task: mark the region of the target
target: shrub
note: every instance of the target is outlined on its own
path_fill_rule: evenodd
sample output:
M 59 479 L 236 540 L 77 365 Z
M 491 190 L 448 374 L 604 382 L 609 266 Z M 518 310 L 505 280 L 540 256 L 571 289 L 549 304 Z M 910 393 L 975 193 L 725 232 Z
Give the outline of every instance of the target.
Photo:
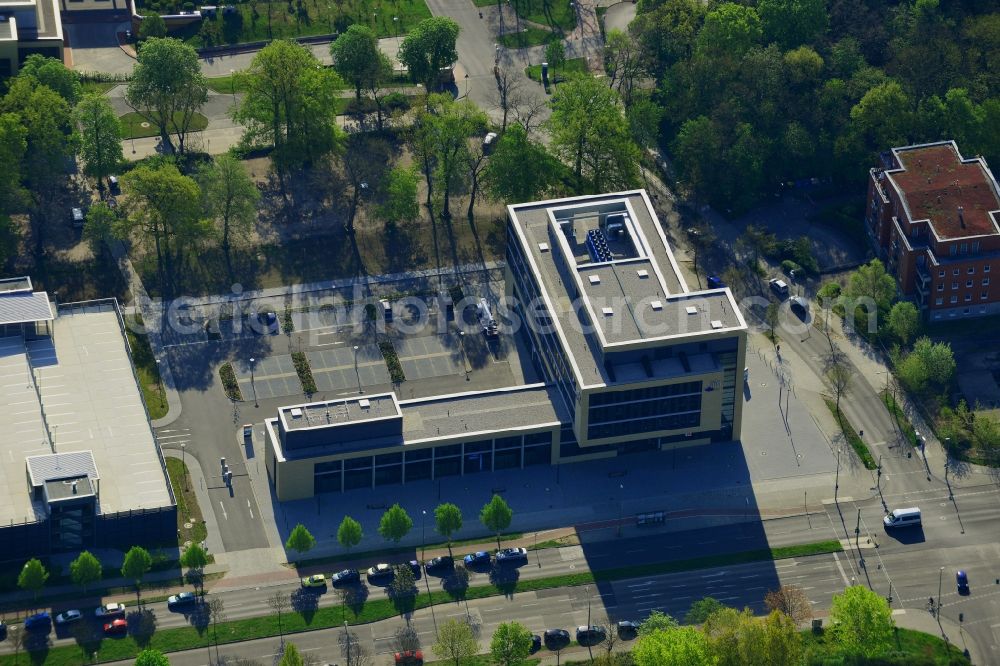
M 282 327 L 287 334 L 291 334 L 294 330 L 294 325 L 290 309 L 286 308 L 282 316 Z
M 311 395 L 317 392 L 317 388 L 305 353 L 301 352 L 293 352 L 292 355 L 293 362 L 303 390 L 306 395 Z
M 242 395 L 232 364 L 227 362 L 221 366 L 219 371 L 221 380 L 227 396 L 234 401 L 242 401 Z
M 791 260 L 786 259 L 781 262 L 782 270 L 786 275 L 792 275 L 793 273 L 797 276 L 803 275 L 803 270 L 801 266 L 795 262 Z
M 379 348 L 384 358 L 388 368 L 392 382 L 397 384 L 405 381 L 405 375 L 391 340 L 384 339 L 379 342 Z
M 410 100 L 403 94 L 399 92 L 393 92 L 385 97 L 383 101 L 384 105 L 391 111 L 406 111 L 410 109 Z

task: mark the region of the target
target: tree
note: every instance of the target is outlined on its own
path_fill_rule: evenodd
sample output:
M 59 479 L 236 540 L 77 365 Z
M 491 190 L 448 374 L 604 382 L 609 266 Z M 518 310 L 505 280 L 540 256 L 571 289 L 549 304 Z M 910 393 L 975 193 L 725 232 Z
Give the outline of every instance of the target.
M 463 517 L 460 509 L 457 505 L 450 503 L 442 503 L 436 507 L 435 512 L 436 531 L 447 539 L 448 543 L 449 555 L 452 555 L 451 547 L 452 541 L 452 536 L 457 532 L 461 530 L 463 523 Z
M 440 627 L 437 642 L 432 646 L 432 650 L 437 657 L 450 662 L 455 666 L 459 666 L 479 653 L 479 644 L 475 637 L 471 628 L 467 623 L 454 619 L 450 619 Z
M 835 640 L 847 654 L 861 655 L 865 657 L 875 657 L 889 650 L 893 643 L 893 629 L 895 625 L 891 610 L 885 598 L 873 591 L 861 586 L 849 586 L 842 593 L 833 595 L 830 614 L 833 625 L 831 629 Z
M 392 158 L 392 148 L 386 140 L 380 136 L 366 133 L 353 133 L 347 137 L 345 149 L 341 161 L 352 191 L 346 227 L 349 233 L 354 234 L 354 224 L 358 208 L 361 204 L 363 194 L 380 189 L 388 165 Z
M 80 99 L 82 92 L 82 87 L 79 73 L 66 67 L 62 60 L 43 56 L 39 54 L 30 54 L 18 70 L 18 78 L 30 78 L 39 85 L 44 86 L 52 90 L 65 100 L 70 107 L 76 105 Z
M 719 666 L 793 666 L 801 663 L 802 648 L 796 625 L 789 616 L 775 610 L 765 618 L 756 618 L 748 607 L 741 612 L 730 608 L 723 608 L 706 618 L 703 630 L 709 641 Z
M 632 104 L 637 84 L 645 72 L 644 58 L 640 46 L 633 37 L 620 30 L 612 29 L 607 33 L 604 55 L 605 70 L 609 79 L 608 85 L 617 91 L 627 110 Z
M 237 83 L 246 89 L 243 99 L 234 111 L 234 118 L 245 127 L 243 142 L 251 146 L 273 146 L 275 167 L 284 193 L 286 175 L 294 168 L 309 164 L 339 148 L 344 134 L 335 121 L 337 93 L 343 83 L 335 72 L 324 67 L 310 50 L 294 41 L 274 40 L 254 56 L 249 68 L 237 76 Z
M 184 153 L 186 137 L 191 128 L 196 114 L 208 99 L 207 81 L 201 70 L 197 53 L 192 46 L 174 38 L 150 38 L 139 47 L 136 64 L 126 91 L 125 99 L 129 106 L 157 128 L 165 148 L 172 152 L 175 148 L 170 136 L 172 132 L 177 138 L 179 152 Z
M 916 334 L 920 328 L 920 315 L 915 305 L 909 301 L 900 301 L 893 305 L 888 315 L 887 320 L 888 327 L 891 332 L 904 347 Z
M 18 587 L 24 590 L 32 592 L 35 599 L 37 600 L 38 593 L 44 586 L 49 576 L 49 573 L 43 564 L 36 558 L 32 558 L 25 563 L 20 572 L 18 578 Z
M 618 95 L 599 80 L 591 77 L 582 77 L 571 80 L 559 87 L 551 100 L 552 114 L 547 123 L 552 139 L 552 145 L 554 152 L 572 165 L 577 192 L 598 192 L 614 189 L 623 189 L 634 185 L 638 178 L 637 166 L 639 159 L 638 149 L 632 141 Z
M 284 652 L 278 666 L 303 666 L 304 662 L 302 657 L 296 647 L 293 643 L 287 643 L 284 648 Z
M 378 530 L 379 534 L 385 539 L 392 542 L 397 543 L 412 529 L 413 524 L 412 520 L 404 509 L 397 503 L 386 510 L 381 518 Z
M 126 214 L 120 236 L 125 237 L 130 235 L 140 244 L 152 243 L 155 251 L 161 288 L 167 293 L 172 293 L 177 270 L 184 264 L 188 252 L 209 235 L 212 226 L 202 217 L 201 190 L 192 178 L 182 175 L 173 164 L 162 162 L 158 164 L 143 164 L 123 175 L 121 179 L 124 200 L 122 208 Z
M 930 384 L 940 389 L 948 388 L 953 378 L 956 370 L 956 365 L 953 353 L 948 343 L 933 343 L 928 337 L 921 337 L 914 343 L 913 350 L 897 363 L 897 373 L 901 382 L 909 389 L 916 392 L 926 391 Z
M 388 221 L 403 223 L 416 219 L 419 215 L 419 205 L 417 201 L 417 195 L 418 175 L 414 169 L 401 166 L 395 166 L 389 172 L 383 186 L 384 192 L 384 201 L 379 210 L 381 216 Z
M 270 609 L 276 613 L 278 622 L 279 636 L 283 643 L 283 629 L 281 620 L 283 612 L 286 612 L 290 606 L 290 601 L 289 596 L 285 591 L 278 590 L 267 597 L 267 604 Z
M 103 568 L 99 560 L 88 551 L 83 551 L 74 561 L 70 563 L 70 572 L 73 583 L 82 587 L 85 593 L 90 584 L 100 581 L 103 575 Z
M 141 602 L 140 595 L 142 581 L 144 577 L 150 570 L 152 566 L 152 559 L 148 551 L 144 548 L 140 546 L 132 546 L 126 554 L 121 569 L 121 574 L 123 578 L 134 581 L 137 597 L 137 602 Z
M 316 545 L 316 540 L 306 527 L 300 523 L 294 527 L 285 543 L 286 549 L 295 551 L 301 555 L 310 550 Z
M 705 597 L 693 603 L 684 618 L 684 623 L 689 625 L 702 624 L 714 613 L 727 607 L 715 598 L 711 597 Z
M 387 589 L 391 597 L 397 600 L 411 598 L 416 595 L 416 581 L 414 573 L 408 564 L 395 565 L 393 578 Z
M 778 303 L 774 302 L 769 302 L 765 312 L 765 319 L 769 330 L 768 335 L 773 345 L 777 345 L 778 339 L 775 332 L 780 320 L 780 308 Z
M 549 42 L 545 50 L 545 56 L 552 75 L 552 80 L 555 81 L 555 72 L 563 68 L 566 60 L 566 56 L 565 47 L 562 40 L 557 39 Z
M 342 521 L 338 529 L 337 534 L 338 543 L 344 548 L 349 549 L 357 545 L 362 540 L 363 534 L 361 524 L 350 516 L 345 516 Z
M 892 276 L 886 272 L 884 265 L 879 259 L 873 259 L 869 264 L 863 265 L 851 274 L 846 292 L 849 297 L 855 299 L 868 299 L 875 304 L 879 313 L 888 310 L 891 302 L 896 293 L 896 283 Z M 850 304 L 855 308 L 860 304 Z
M 878 84 L 869 89 L 850 111 L 851 126 L 864 138 L 865 144 L 872 152 L 880 150 L 885 146 L 905 145 L 909 141 L 910 129 L 912 125 L 911 100 L 898 81 L 889 80 Z
M 192 543 L 184 549 L 180 559 L 181 565 L 196 572 L 200 581 L 204 567 L 208 564 L 208 555 L 204 549 L 197 543 Z
M 498 626 L 493 635 L 490 646 L 490 650 L 493 661 L 498 666 L 515 666 L 521 663 L 530 653 L 532 642 L 532 634 L 528 629 L 518 622 L 513 622 L 502 623 Z
M 160 651 L 152 648 L 141 651 L 137 656 L 133 666 L 171 666 L 168 657 Z
M 232 152 L 218 156 L 199 171 L 197 179 L 201 187 L 204 208 L 209 218 L 217 220 L 221 227 L 221 244 L 230 273 L 232 273 L 230 254 L 231 241 L 235 238 L 240 239 L 247 237 L 252 231 L 257 218 L 257 208 L 260 197 L 260 193 L 243 164 Z
M 4 165 L 6 178 L 0 179 L 0 216 L 13 211 L 25 198 L 21 185 L 23 160 L 27 149 L 27 138 L 28 132 L 17 113 L 0 113 L 0 164 Z
M 633 650 L 633 658 L 636 666 L 708 666 L 715 663 L 706 635 L 693 626 L 675 626 L 655 630 L 645 633 L 641 632 Z
M 825 373 L 833 389 L 835 396 L 837 413 L 840 414 L 840 402 L 842 397 L 849 390 L 851 382 L 853 378 L 853 369 L 845 355 L 839 349 L 835 349 L 827 358 L 825 364 Z
M 697 37 L 697 50 L 704 55 L 739 58 L 762 39 L 763 30 L 760 18 L 755 8 L 727 2 L 726 1 L 707 13 Z
M 433 153 L 435 167 L 433 172 L 435 184 L 441 193 L 443 203 L 441 213 L 446 219 L 450 218 L 450 195 L 459 184 L 464 173 L 462 168 L 467 162 L 469 149 L 468 142 L 470 137 L 486 125 L 486 116 L 469 101 L 455 102 L 447 95 L 431 95 L 428 105 L 433 111 L 424 118 L 429 146 Z
M 647 635 L 657 631 L 675 628 L 680 626 L 675 618 L 658 610 L 654 610 L 639 624 L 639 635 Z
M 639 146 L 648 149 L 656 146 L 659 138 L 659 128 L 664 112 L 663 108 L 650 98 L 649 94 L 639 94 L 634 97 L 632 102 L 626 109 L 626 117 L 632 137 Z
M 456 43 L 460 28 L 454 20 L 446 17 L 432 17 L 421 21 L 404 39 L 400 47 L 398 57 L 399 61 L 406 66 L 413 80 L 422 82 L 428 91 L 431 91 L 442 69 L 449 66 L 458 59 Z
M 347 82 L 355 87 L 356 99 L 360 101 L 363 88 L 370 87 L 374 79 L 382 75 L 382 64 L 386 57 L 379 48 L 377 36 L 369 27 L 354 23 L 334 41 L 330 46 L 334 69 Z
M 15 654 L 15 666 L 18 662 L 19 654 L 20 650 L 24 648 L 28 636 L 22 625 L 12 625 L 8 628 L 7 637 L 8 643 L 14 648 Z
M 96 180 L 99 190 L 103 191 L 103 179 L 117 172 L 124 159 L 122 148 L 122 131 L 121 124 L 107 99 L 102 95 L 95 93 L 87 93 L 75 108 L 75 117 L 80 129 L 81 156 L 84 162 L 84 172 Z
M 710 197 L 716 188 L 719 179 L 718 172 L 722 167 L 720 157 L 723 152 L 723 138 L 717 124 L 707 116 L 702 115 L 685 121 L 681 126 L 674 143 L 674 151 L 678 164 L 678 168 L 688 186 L 696 195 Z
M 213 637 L 216 648 L 216 660 L 219 654 L 218 648 L 217 623 L 226 621 L 226 616 L 223 598 L 216 596 L 212 596 L 208 601 L 207 606 L 213 630 Z
M 139 41 L 143 42 L 152 38 L 162 38 L 166 37 L 168 32 L 166 24 L 163 18 L 158 14 L 154 12 L 143 16 L 139 27 L 138 36 Z
M 557 184 L 562 166 L 557 159 L 550 154 L 542 144 L 531 141 L 522 125 L 514 124 L 507 128 L 500 138 L 484 171 L 482 177 L 484 188 L 491 198 L 511 204 L 536 200 L 550 190 Z
M 812 44 L 827 30 L 829 20 L 825 0 L 759 0 L 757 7 L 765 38 L 769 41 L 775 41 L 786 50 L 803 44 Z
M 500 535 L 502 531 L 508 528 L 511 522 L 513 514 L 512 510 L 503 498 L 499 494 L 494 494 L 490 502 L 483 506 L 480 513 L 480 521 L 485 527 L 496 534 L 498 549 L 501 547 L 500 542 Z
M 776 590 L 769 591 L 764 598 L 765 605 L 769 611 L 777 611 L 789 616 L 798 625 L 805 623 L 813 617 L 812 605 L 805 592 L 800 587 L 782 585 Z

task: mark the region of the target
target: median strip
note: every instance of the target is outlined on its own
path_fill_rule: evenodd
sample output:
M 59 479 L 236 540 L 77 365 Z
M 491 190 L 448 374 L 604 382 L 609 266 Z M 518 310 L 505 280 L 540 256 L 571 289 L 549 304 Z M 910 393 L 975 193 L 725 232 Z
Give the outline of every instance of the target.
M 433 605 L 534 591 L 583 585 L 598 582 L 659 575 L 702 569 L 839 552 L 844 550 L 838 540 L 827 541 L 717 555 L 666 562 L 563 575 L 512 582 L 508 585 L 483 585 L 450 592 L 441 591 L 417 595 L 412 604 L 413 610 Z M 291 605 L 296 611 L 282 614 L 281 625 L 284 635 L 341 626 L 346 621 L 351 624 L 365 624 L 399 615 L 398 605 L 389 599 L 378 599 L 353 605 L 349 597 L 340 605 L 316 608 L 313 594 L 295 592 Z M 277 616 L 268 615 L 218 623 L 217 630 L 219 643 L 231 643 L 279 635 Z M 159 630 L 145 641 L 145 646 L 167 652 L 203 648 L 213 632 L 204 632 L 192 627 Z M 133 637 L 121 640 L 103 640 L 94 657 L 96 663 L 134 658 L 140 650 Z M 41 663 L 51 666 L 75 666 L 81 662 L 83 647 L 68 646 L 50 648 Z M 15 665 L 14 654 L 0 656 L 0 666 Z

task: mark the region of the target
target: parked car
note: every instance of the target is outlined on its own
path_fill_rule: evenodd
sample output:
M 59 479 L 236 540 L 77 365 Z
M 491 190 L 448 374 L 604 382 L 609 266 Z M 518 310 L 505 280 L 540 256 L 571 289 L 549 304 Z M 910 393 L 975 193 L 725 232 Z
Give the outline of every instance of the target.
M 109 177 L 109 189 L 112 195 L 120 195 L 121 193 L 120 185 L 118 176 L 113 175 Z
M 634 638 L 638 635 L 639 626 L 637 622 L 629 620 L 618 621 L 616 626 L 619 637 L 626 641 Z
M 709 289 L 714 289 L 723 288 L 727 286 L 720 277 L 713 275 L 708 275 L 707 278 L 707 285 Z
M 489 565 L 491 557 L 489 553 L 485 551 L 480 551 L 467 555 L 463 559 L 465 565 L 475 567 Z
M 360 580 L 360 575 L 358 569 L 346 569 L 330 575 L 330 586 L 346 585 L 359 582 Z
M 380 563 L 368 569 L 367 574 L 368 583 L 379 584 L 388 584 L 394 577 L 394 571 L 391 565 L 384 563 Z
M 440 556 L 430 559 L 425 565 L 425 570 L 429 573 L 436 571 L 446 571 L 454 568 L 454 559 L 450 556 Z
M 301 578 L 301 584 L 303 588 L 321 588 L 326 587 L 327 581 L 324 574 L 315 574 Z
M 541 649 L 542 643 L 542 639 L 540 635 L 534 634 L 532 637 L 532 644 L 530 652 L 533 654 Z
M 33 632 L 48 632 L 51 628 L 52 622 L 50 614 L 47 612 L 39 612 L 25 618 L 23 627 L 26 631 Z
M 5 640 L 7 636 L 7 625 L 0 619 L 0 641 Z
M 73 207 L 71 210 L 71 220 L 73 228 L 82 228 L 85 223 L 85 217 L 83 209 L 78 207 Z
M 550 649 L 560 649 L 566 646 L 570 643 L 571 639 L 569 632 L 564 629 L 547 629 L 543 635 L 543 639 L 546 646 Z
M 100 618 L 104 618 L 118 616 L 123 616 L 125 612 L 125 606 L 121 603 L 114 602 L 112 603 L 108 603 L 96 609 L 95 613 L 95 617 Z
M 176 595 L 169 596 L 167 602 L 168 608 L 181 607 L 192 605 L 198 601 L 198 596 L 192 592 L 183 592 Z
M 483 146 L 484 152 L 490 152 L 495 146 L 498 136 L 498 134 L 494 132 L 490 132 L 485 135 L 483 142 Z
M 788 285 L 783 280 L 776 278 L 769 279 L 769 285 L 772 291 L 774 291 L 778 296 L 784 297 L 788 295 L 789 291 Z
M 495 558 L 497 563 L 507 563 L 512 562 L 527 561 L 527 550 L 524 548 L 505 548 L 497 551 Z
M 407 562 L 407 566 L 409 567 L 415 578 L 419 579 L 421 574 L 421 565 L 419 561 L 415 560 L 411 560 Z
M 124 618 L 117 618 L 103 625 L 103 630 L 106 635 L 113 636 L 122 636 L 127 634 L 128 624 Z
M 276 334 L 279 330 L 279 326 L 276 313 L 273 311 L 262 311 L 257 313 L 255 317 L 256 321 L 251 327 L 257 334 Z
M 603 628 L 596 625 L 580 626 L 576 628 L 576 641 L 582 646 L 595 645 L 605 640 L 606 634 Z
M 55 617 L 55 623 L 58 625 L 63 625 L 75 622 L 81 619 L 82 615 L 81 611 L 75 609 L 71 609 L 58 614 Z
M 408 650 L 410 651 L 396 652 L 394 655 L 394 662 L 399 666 L 423 666 L 424 662 L 422 652 L 421 650 Z
M 964 570 L 958 570 L 956 574 L 956 578 L 957 590 L 960 595 L 966 595 L 970 594 L 969 584 L 967 575 Z

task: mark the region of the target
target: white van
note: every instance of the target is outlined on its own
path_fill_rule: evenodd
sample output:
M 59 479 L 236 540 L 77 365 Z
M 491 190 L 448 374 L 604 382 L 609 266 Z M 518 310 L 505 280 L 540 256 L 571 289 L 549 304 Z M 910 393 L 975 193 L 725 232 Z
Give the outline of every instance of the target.
M 913 507 L 911 508 L 897 509 L 892 511 L 883 518 L 884 527 L 889 528 L 908 527 L 921 525 L 921 512 L 919 508 Z

